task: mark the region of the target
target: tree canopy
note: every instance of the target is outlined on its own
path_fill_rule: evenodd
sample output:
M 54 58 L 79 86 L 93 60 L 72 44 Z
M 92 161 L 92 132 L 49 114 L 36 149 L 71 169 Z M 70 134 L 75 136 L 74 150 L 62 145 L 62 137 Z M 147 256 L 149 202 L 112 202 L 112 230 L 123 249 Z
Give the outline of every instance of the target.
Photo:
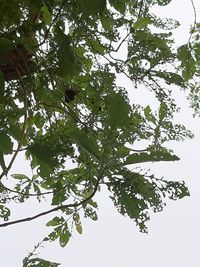
M 187 138 L 192 138 L 193 134 L 182 125 L 174 123 L 173 118 L 178 109 L 172 95 L 173 89 L 178 87 L 188 91 L 194 111 L 199 113 L 199 87 L 198 83 L 200 51 L 199 34 L 200 26 L 195 20 L 187 43 L 177 46 L 173 36 L 173 30 L 179 26 L 179 22 L 168 18 L 162 19 L 153 13 L 154 6 L 164 6 L 170 4 L 171 0 L 42 0 L 2 0 L 0 12 L 0 162 L 1 169 L 0 198 L 0 228 L 36 219 L 47 214 L 52 214 L 52 219 L 46 223 L 51 230 L 48 236 L 44 237 L 44 242 L 58 240 L 63 248 L 69 241 L 71 234 L 68 224 L 72 222 L 78 233 L 82 233 L 81 216 L 97 220 L 97 204 L 92 197 L 105 186 L 115 206 L 120 213 L 133 219 L 141 232 L 147 232 L 146 223 L 149 219 L 149 210 L 156 212 L 163 210 L 167 198 L 174 200 L 189 196 L 189 192 L 183 181 L 171 181 L 163 177 L 157 177 L 145 169 L 145 162 L 175 161 L 180 159 L 167 145 L 167 141 L 181 141 Z M 49 210 L 16 220 L 10 220 L 11 211 L 9 207 L 9 202 L 23 203 L 32 197 L 40 202 L 49 200 Z M 157 111 L 150 105 L 144 106 L 131 102 L 129 96 L 144 86 L 157 100 Z M 21 173 L 14 173 L 13 164 L 19 154 L 23 154 L 32 171 L 32 176 L 27 175 L 21 167 Z M 23 267 L 38 266 L 58 266 L 58 264 L 34 257 L 32 253 L 23 261 Z M 117 78 L 124 79 L 124 87 L 119 86 Z M 131 87 L 127 89 L 126 80 L 131 81 Z

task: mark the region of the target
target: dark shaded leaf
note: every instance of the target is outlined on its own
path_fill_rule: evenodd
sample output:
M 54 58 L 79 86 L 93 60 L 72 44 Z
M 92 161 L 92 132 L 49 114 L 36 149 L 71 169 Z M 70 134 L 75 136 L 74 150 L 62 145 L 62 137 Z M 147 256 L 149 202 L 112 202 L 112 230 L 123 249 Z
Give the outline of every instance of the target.
M 0 151 L 4 154 L 10 154 L 12 153 L 13 145 L 13 141 L 12 143 L 11 139 L 7 133 L 3 131 L 0 131 Z

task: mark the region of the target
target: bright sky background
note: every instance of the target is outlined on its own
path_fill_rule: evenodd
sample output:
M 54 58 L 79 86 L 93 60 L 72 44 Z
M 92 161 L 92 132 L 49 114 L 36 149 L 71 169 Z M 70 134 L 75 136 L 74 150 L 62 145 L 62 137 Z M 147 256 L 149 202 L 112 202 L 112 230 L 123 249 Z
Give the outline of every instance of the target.
M 85 267 L 127 267 L 131 266 L 138 267 L 200 267 L 200 207 L 200 159 L 199 155 L 200 147 L 200 118 L 192 119 L 192 111 L 188 109 L 188 104 L 185 99 L 184 93 L 174 92 L 178 103 L 183 109 L 178 118 L 196 134 L 194 140 L 188 140 L 183 143 L 172 143 L 171 146 L 179 157 L 181 157 L 181 161 L 174 163 L 162 163 L 149 165 L 154 171 L 158 175 L 171 179 L 185 180 L 191 192 L 191 197 L 178 201 L 169 201 L 167 206 L 162 213 L 151 214 L 151 220 L 148 225 L 149 233 L 148 235 L 140 233 L 134 222 L 118 213 L 104 190 L 97 196 L 99 207 L 98 215 L 99 219 L 96 223 L 88 219 L 82 221 L 84 234 L 80 235 L 74 231 L 73 236 L 68 244 L 65 248 L 61 248 L 56 242 L 49 244 L 45 248 L 41 248 L 39 257 L 62 263 L 61 267 L 66 267 L 71 266 L 76 267 L 80 266 Z M 53 216 L 51 215 L 31 222 L 0 229 L 0 266 L 5 267 L 22 267 L 22 260 L 44 236 L 48 231 L 44 224 Z M 180 43 L 189 37 L 185 34 L 189 26 L 193 21 L 193 12 L 190 0 L 173 0 L 171 4 L 167 7 L 159 9 L 160 14 L 177 19 L 181 22 L 182 26 L 179 30 L 176 30 L 176 37 Z M 15 209 L 13 218 L 19 218 L 33 215 L 41 211 L 45 210 L 45 206 L 39 206 L 31 202 L 26 204 L 20 205 Z M 23 157 L 17 161 L 14 172 L 24 172 L 24 167 Z M 151 104 L 149 99 L 140 93 L 136 95 L 131 95 L 146 104 Z M 200 13 L 200 1 L 196 0 L 197 13 Z M 119 82 L 124 83 L 123 79 Z

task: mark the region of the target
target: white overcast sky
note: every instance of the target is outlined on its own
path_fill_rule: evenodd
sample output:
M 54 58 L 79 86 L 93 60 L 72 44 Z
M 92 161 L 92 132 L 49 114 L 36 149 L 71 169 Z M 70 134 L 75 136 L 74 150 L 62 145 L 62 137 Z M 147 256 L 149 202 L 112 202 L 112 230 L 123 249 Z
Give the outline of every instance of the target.
M 61 267 L 66 267 L 71 266 L 76 267 L 80 266 L 85 267 L 127 267 L 131 266 L 138 267 L 200 267 L 200 159 L 199 155 L 200 147 L 200 118 L 192 119 L 192 111 L 188 109 L 184 94 L 176 92 L 177 102 L 184 108 L 178 118 L 195 133 L 195 138 L 181 143 L 172 143 L 171 146 L 179 157 L 181 157 L 181 161 L 174 163 L 161 163 L 154 165 L 149 165 L 157 175 L 164 176 L 167 178 L 185 180 L 191 192 L 191 197 L 180 200 L 175 202 L 169 201 L 167 206 L 162 213 L 151 214 L 151 219 L 148 225 L 149 233 L 148 235 L 140 233 L 134 222 L 128 218 L 118 214 L 107 194 L 104 190 L 98 195 L 99 210 L 98 212 L 99 220 L 95 222 L 88 220 L 83 220 L 83 234 L 79 235 L 74 231 L 73 236 L 68 244 L 65 248 L 61 248 L 56 242 L 50 244 L 44 248 L 40 249 L 40 257 L 50 260 L 62 263 Z M 22 267 L 22 260 L 38 241 L 43 238 L 48 229 L 44 225 L 52 215 L 35 221 L 0 229 L 0 267 Z M 188 36 L 186 32 L 193 21 L 193 12 L 190 0 L 174 0 L 168 7 L 160 8 L 159 11 L 163 16 L 175 18 L 181 22 L 182 26 L 179 30 L 176 30 L 176 37 L 179 43 L 187 40 Z M 45 206 L 39 206 L 31 202 L 14 208 L 14 217 L 19 218 L 29 216 L 45 209 Z M 24 172 L 24 167 L 23 157 L 17 161 L 14 172 Z M 137 99 L 142 99 L 142 103 L 147 104 L 151 104 L 149 99 L 144 97 L 143 93 L 137 93 Z M 197 8 L 197 13 L 200 13 L 200 0 L 193 1 Z

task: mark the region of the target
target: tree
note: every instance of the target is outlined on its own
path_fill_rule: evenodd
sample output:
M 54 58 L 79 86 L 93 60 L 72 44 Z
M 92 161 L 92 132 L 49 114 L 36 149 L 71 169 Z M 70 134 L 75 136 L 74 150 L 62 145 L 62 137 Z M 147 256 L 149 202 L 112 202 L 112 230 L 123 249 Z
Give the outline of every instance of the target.
M 53 229 L 43 242 L 59 240 L 61 246 L 65 246 L 69 241 L 71 233 L 68 227 L 69 221 L 73 221 L 76 230 L 82 234 L 81 215 L 97 220 L 96 208 L 97 204 L 93 199 L 97 191 L 106 185 L 111 198 L 119 212 L 132 218 L 142 232 L 148 232 L 145 224 L 149 217 L 149 210 L 160 211 L 165 207 L 165 197 L 175 200 L 190 195 L 184 182 L 171 181 L 157 177 L 142 168 L 139 163 L 180 160 L 166 145 L 169 140 L 181 141 L 194 136 L 183 125 L 173 123 L 173 115 L 179 110 L 171 95 L 172 86 L 183 88 L 191 88 L 190 94 L 194 108 L 198 109 L 197 95 L 199 91 L 197 85 L 191 81 L 194 76 L 198 77 L 199 43 L 199 25 L 195 22 L 188 43 L 176 48 L 171 30 L 179 26 L 178 22 L 171 19 L 161 19 L 154 14 L 152 9 L 155 5 L 166 6 L 171 0 L 145 0 L 132 1 L 124 0 L 69 0 L 65 1 L 59 0 L 31 1 L 27 0 L 9 1 L 3 0 L 1 4 L 0 41 L 0 148 L 1 184 L 0 207 L 1 227 L 33 220 L 51 213 L 53 218 L 46 224 Z M 9 201 L 22 203 L 30 198 L 36 198 L 40 203 L 45 198 L 49 200 L 50 207 L 47 211 L 17 220 L 10 221 Z M 127 88 L 119 87 L 116 79 L 119 75 L 129 80 L 133 83 L 129 91 L 144 85 L 155 97 L 159 106 L 155 112 L 149 105 L 145 107 L 130 103 Z M 32 178 L 23 173 L 12 174 L 12 167 L 16 158 L 21 152 L 29 162 L 33 173 Z M 59 266 L 34 256 L 34 252 L 24 259 L 23 266 Z M 57 216 L 56 211 L 61 211 L 63 216 Z

